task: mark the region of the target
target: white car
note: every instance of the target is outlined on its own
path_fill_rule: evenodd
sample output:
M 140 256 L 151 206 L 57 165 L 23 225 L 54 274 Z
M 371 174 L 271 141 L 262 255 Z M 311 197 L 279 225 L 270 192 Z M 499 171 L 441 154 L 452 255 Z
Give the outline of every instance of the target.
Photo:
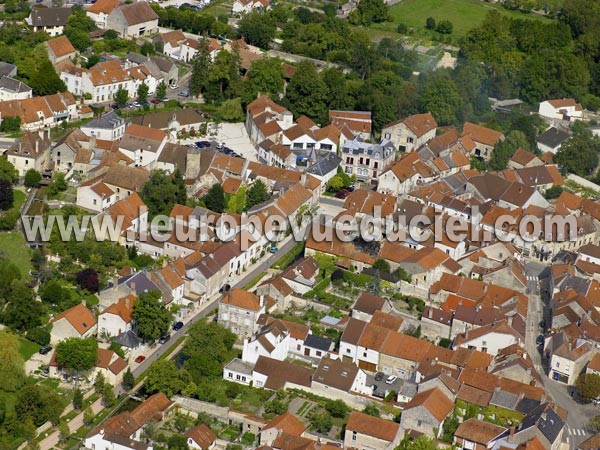
M 385 384 L 392 384 L 396 381 L 398 377 L 393 375 L 392 375 L 388 377 L 387 378 L 385 382 L 387 383 Z

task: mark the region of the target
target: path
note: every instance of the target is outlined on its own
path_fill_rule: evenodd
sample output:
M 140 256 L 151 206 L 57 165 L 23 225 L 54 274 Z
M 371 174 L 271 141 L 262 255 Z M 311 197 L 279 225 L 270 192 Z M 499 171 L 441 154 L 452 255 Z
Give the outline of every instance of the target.
M 59 434 L 58 429 L 45 438 L 39 443 L 40 450 L 50 450 L 54 448 L 58 444 L 59 440 Z M 83 418 L 84 415 L 82 411 L 81 413 L 74 417 L 68 424 L 70 433 L 74 433 L 75 432 L 84 425 Z M 98 414 L 103 408 L 102 404 L 102 400 L 103 399 L 99 398 L 91 405 L 91 409 L 94 414 Z

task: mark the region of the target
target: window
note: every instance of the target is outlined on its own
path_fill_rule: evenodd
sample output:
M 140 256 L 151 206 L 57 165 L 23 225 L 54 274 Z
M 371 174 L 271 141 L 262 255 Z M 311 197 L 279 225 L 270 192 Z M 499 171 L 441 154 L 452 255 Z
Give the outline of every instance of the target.
M 414 141 L 415 140 L 411 137 L 408 137 L 407 140 L 408 143 L 413 143 Z
M 351 349 L 349 348 L 347 348 L 346 351 L 347 353 L 351 353 Z
M 93 205 L 96 205 L 97 203 L 97 199 L 93 199 Z
M 233 378 L 233 375 L 230 371 L 228 374 L 228 378 Z
M 391 139 L 391 134 L 389 133 L 385 133 L 385 139 L 389 139 L 387 140 Z
M 417 426 L 422 426 L 422 421 L 421 420 L 417 420 Z
M 367 353 L 365 350 L 363 353 L 363 357 L 367 357 Z
M 322 357 L 322 352 L 320 351 L 316 351 L 316 355 L 320 357 L 321 355 Z
M 357 437 L 357 433 L 358 432 L 354 431 L 352 433 L 352 441 L 356 441 Z

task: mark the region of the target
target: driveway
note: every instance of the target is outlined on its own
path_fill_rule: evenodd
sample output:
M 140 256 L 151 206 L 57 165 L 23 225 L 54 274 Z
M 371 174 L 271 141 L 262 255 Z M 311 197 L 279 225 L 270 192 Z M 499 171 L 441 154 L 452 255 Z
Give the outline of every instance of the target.
M 392 391 L 399 392 L 403 384 L 403 379 L 397 378 L 392 384 L 387 384 L 386 381 L 388 375 L 384 374 L 382 379 L 380 381 L 376 381 L 374 375 L 367 373 L 366 386 L 376 386 L 376 388 L 373 392 L 385 393 L 384 397 Z M 381 398 L 380 396 L 376 398 Z
M 228 147 L 234 150 L 244 158 L 250 161 L 257 161 L 257 152 L 254 146 L 251 142 L 245 128 L 244 123 L 222 123 L 216 125 L 217 131 L 216 136 L 213 137 L 219 142 L 223 143 Z

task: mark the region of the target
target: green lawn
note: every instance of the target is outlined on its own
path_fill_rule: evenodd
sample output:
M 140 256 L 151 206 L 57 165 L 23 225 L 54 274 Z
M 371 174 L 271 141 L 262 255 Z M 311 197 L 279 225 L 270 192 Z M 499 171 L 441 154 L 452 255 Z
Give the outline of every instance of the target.
M 414 29 L 416 35 L 426 36 L 430 32 L 424 28 L 427 17 L 433 17 L 437 21 L 446 19 L 451 21 L 454 27 L 452 37 L 458 37 L 463 36 L 470 30 L 480 25 L 489 11 L 495 9 L 507 15 L 517 18 L 528 18 L 540 20 L 551 20 L 539 15 L 507 10 L 499 6 L 489 4 L 480 0 L 402 0 L 388 9 L 393 21 L 374 25 L 373 29 L 395 32 L 398 24 L 403 23 Z
M 13 208 L 15 208 L 20 209 L 25 201 L 27 197 L 27 194 L 20 190 L 16 189 L 13 191 L 14 199 Z
M 31 256 L 31 251 L 25 242 L 23 235 L 19 232 L 14 231 L 12 232 L 0 232 L 0 251 L 6 253 L 10 261 L 14 263 L 20 270 L 23 277 L 25 278 L 29 277 L 29 272 L 31 268 L 31 264 L 30 260 Z
M 19 337 L 19 352 L 23 359 L 26 361 L 30 359 L 32 355 L 39 351 L 40 347 L 39 345 L 24 338 Z

